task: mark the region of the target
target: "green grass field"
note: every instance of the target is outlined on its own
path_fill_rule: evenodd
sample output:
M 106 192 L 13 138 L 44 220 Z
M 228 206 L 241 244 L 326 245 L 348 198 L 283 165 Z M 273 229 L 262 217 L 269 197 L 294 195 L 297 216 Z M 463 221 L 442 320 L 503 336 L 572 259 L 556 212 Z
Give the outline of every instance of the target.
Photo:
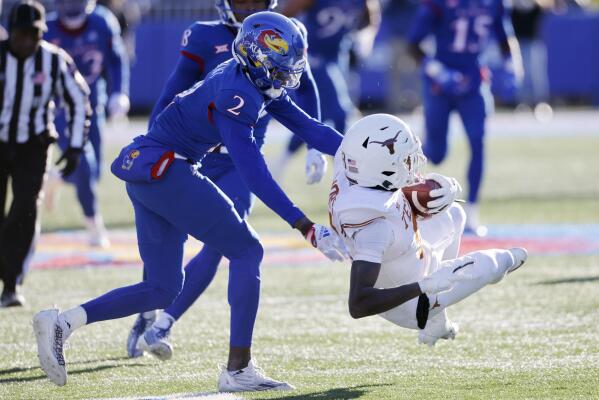
M 454 342 L 440 342 L 434 349 L 417 345 L 417 332 L 401 329 L 377 317 L 354 321 L 347 313 L 348 265 L 328 263 L 263 267 L 261 306 L 255 332 L 254 355 L 268 374 L 295 384 L 296 392 L 243 394 L 246 399 L 599 399 L 599 255 L 577 256 L 535 255 L 523 269 L 450 309 L 449 315 L 462 329 Z M 84 268 L 31 272 L 24 289 L 29 302 L 24 308 L 0 310 L 0 399 L 39 399 L 160 398 L 165 395 L 215 392 L 219 363 L 226 362 L 229 312 L 226 297 L 227 271 L 220 271 L 211 287 L 173 329 L 174 358 L 164 363 L 149 357 L 131 360 L 126 358 L 125 342 L 133 317 L 84 327 L 71 338 L 68 351 L 69 385 L 59 388 L 50 383 L 39 368 L 30 321 L 36 311 L 56 304 L 65 309 L 113 288 L 138 281 L 140 268 Z M 484 189 L 483 218 L 490 223 L 599 223 L 599 136 L 560 138 L 490 138 L 488 148 L 489 161 Z M 288 172 L 284 183 L 293 197 L 314 219 L 325 221 L 328 184 L 308 188 L 302 184 L 303 161 L 299 158 Z M 130 207 L 122 186 L 107 173 L 102 184 L 101 199 L 106 220 L 113 226 L 128 226 L 132 223 Z M 68 190 L 63 192 L 64 211 L 44 215 L 45 229 L 79 226 L 79 212 Z M 259 231 L 277 232 L 288 228 L 259 203 L 251 220 Z M 456 142 L 447 165 L 441 171 L 461 178 L 467 159 L 464 142 Z M 277 147 L 269 147 L 267 153 L 273 155 Z

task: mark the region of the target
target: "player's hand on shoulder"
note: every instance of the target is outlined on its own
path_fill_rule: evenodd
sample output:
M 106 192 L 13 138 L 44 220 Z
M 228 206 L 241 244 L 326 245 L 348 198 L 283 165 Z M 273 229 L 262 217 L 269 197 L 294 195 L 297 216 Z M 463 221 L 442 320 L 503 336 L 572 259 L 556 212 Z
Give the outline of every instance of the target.
M 425 175 L 425 179 L 431 179 L 438 183 L 441 187 L 430 191 L 430 197 L 433 199 L 427 203 L 428 213 L 432 215 L 436 214 L 444 210 L 453 203 L 462 192 L 462 188 L 458 181 L 454 178 L 435 173 L 429 173 Z
M 324 155 L 319 151 L 313 148 L 307 150 L 305 169 L 306 173 L 307 184 L 311 185 L 320 182 L 324 176 L 327 170 L 327 161 Z
M 474 278 L 467 267 L 473 265 L 473 261 L 468 257 L 460 257 L 462 258 L 442 262 L 438 270 L 427 276 L 426 276 L 420 281 L 418 283 L 422 292 L 429 294 L 434 294 L 451 289 L 457 282 L 461 281 L 470 280 Z
M 313 224 L 305 235 L 306 240 L 325 255 L 329 259 L 332 261 L 342 261 L 348 257 L 348 252 L 342 239 L 331 229 L 323 225 L 317 224 Z

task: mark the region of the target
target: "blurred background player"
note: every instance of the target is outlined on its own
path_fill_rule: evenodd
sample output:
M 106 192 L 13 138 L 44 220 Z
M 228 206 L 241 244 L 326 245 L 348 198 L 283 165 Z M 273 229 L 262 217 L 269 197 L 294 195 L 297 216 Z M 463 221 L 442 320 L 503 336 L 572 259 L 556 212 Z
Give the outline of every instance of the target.
M 344 133 L 349 115 L 355 108 L 351 100 L 346 79 L 349 73 L 349 52 L 358 36 L 360 45 L 356 47 L 359 51 L 361 57 L 367 56 L 371 50 L 381 20 L 379 0 L 288 0 L 282 8 L 281 13 L 289 17 L 299 17 L 306 27 L 310 42 L 309 61 L 320 95 L 322 120 L 334 126 L 337 131 Z M 291 157 L 303 144 L 302 139 L 292 135 L 287 147 L 273 169 L 279 177 Z
M 180 94 L 160 113 L 146 135 L 139 136 L 123 149 L 112 165 L 112 172 L 126 182 L 126 189 L 134 208 L 139 250 L 147 279 L 137 284 L 119 288 L 62 313 L 54 309 L 39 312 L 33 319 L 41 367 L 56 385 L 65 385 L 67 378 L 64 344 L 71 333 L 83 325 L 168 307 L 180 293 L 184 284 L 183 256 L 184 244 L 189 234 L 229 259 L 229 281 L 228 298 L 231 309 L 231 331 L 228 363 L 219 376 L 218 387 L 220 391 L 290 390 L 293 386 L 269 378 L 256 368 L 251 356 L 251 346 L 260 293 L 260 266 L 264 250 L 254 230 L 236 211 L 230 198 L 215 186 L 211 180 L 198 171 L 197 162 L 209 151 L 221 144 L 225 145 L 238 172 L 249 189 L 316 248 L 331 260 L 343 260 L 344 250 L 339 238 L 325 226 L 312 223 L 272 179 L 252 130 L 264 110 L 292 131 L 301 135 L 309 143 L 330 155 L 334 154 L 341 142 L 341 134 L 309 116 L 287 96 L 286 90 L 298 87 L 305 66 L 307 44 L 298 27 L 284 16 L 271 12 L 259 12 L 245 19 L 232 46 L 235 58 L 218 65 L 206 78 Z
M 201 80 L 219 64 L 232 58 L 231 45 L 243 20 L 248 16 L 260 11 L 275 9 L 277 1 L 253 0 L 217 0 L 216 4 L 220 17 L 220 21 L 196 22 L 183 33 L 179 60 L 152 114 L 149 124 L 152 125 L 162 110 L 170 103 L 177 94 Z M 204 246 L 199 254 L 191 260 L 185 268 L 186 279 L 183 290 L 172 305 L 165 309 L 157 321 L 155 311 L 140 314 L 135 322 L 128 339 L 127 352 L 130 357 L 137 357 L 143 355 L 143 350 L 147 350 L 161 359 L 169 359 L 172 355 L 172 347 L 168 340 L 172 326 L 205 290 L 214 277 L 223 255 L 211 246 Z M 219 146 L 204 157 L 200 172 L 211 179 L 233 202 L 238 213 L 244 219 L 248 218 L 254 198 L 238 172 L 225 146 Z M 318 92 L 307 64 L 299 88 L 292 92 L 297 103 L 312 117 L 320 119 Z M 263 145 L 267 126 L 271 118 L 268 114 L 259 119 L 253 134 L 259 147 Z M 309 168 L 308 179 L 320 180 L 324 173 L 324 168 Z M 318 150 L 313 150 L 324 163 L 324 158 Z M 299 29 L 305 34 L 299 21 L 294 20 Z M 138 339 L 143 336 L 138 347 Z
M 329 199 L 329 208 L 332 226 L 345 241 L 352 260 L 349 300 L 349 312 L 356 319 L 376 314 L 404 328 L 419 329 L 419 342 L 432 346 L 440 339 L 454 339 L 459 328 L 447 318 L 446 309 L 488 285 L 496 283 L 525 263 L 528 253 L 522 248 L 485 250 L 470 253 L 458 258 L 465 217 L 462 208 L 454 202 L 461 188 L 455 179 L 432 173 L 422 176 L 420 170 L 426 163 L 419 141 L 404 122 L 398 118 L 387 114 L 373 114 L 356 122 L 347 132 L 335 159 L 335 176 Z M 433 179 L 440 187 L 429 192 L 434 199 L 425 204 L 425 218 L 417 216 L 403 189 L 424 179 Z
M 102 138 L 105 128 L 105 119 L 106 109 L 111 118 L 125 117 L 129 109 L 129 62 L 121 36 L 118 22 L 112 13 L 105 7 L 96 5 L 94 0 L 56 0 L 56 12 L 48 16 L 48 30 L 44 39 L 65 49 L 72 57 L 91 89 L 91 101 L 93 113 L 89 136 L 89 145 L 85 148 L 80 165 L 73 175 L 66 181 L 75 185 L 78 199 L 83 212 L 91 246 L 109 247 L 109 241 L 98 206 L 96 187 L 101 174 L 102 158 Z M 67 132 L 63 117 L 57 118 L 57 127 L 59 134 L 59 144 L 63 149 L 66 145 Z M 56 182 L 49 184 L 48 200 L 52 208 L 56 189 Z
M 449 114 L 454 110 L 458 112 L 465 128 L 471 151 L 471 158 L 467 173 L 468 187 L 468 203 L 464 206 L 467 215 L 466 232 L 482 236 L 486 234 L 487 229 L 479 223 L 479 191 L 482 179 L 484 162 L 484 138 L 487 109 L 483 93 L 484 89 L 479 56 L 488 44 L 489 37 L 492 33 L 499 44 L 504 60 L 505 75 L 512 74 L 514 82 L 518 80 L 518 63 L 513 60 L 519 60 L 517 44 L 512 32 L 511 23 L 501 0 L 482 1 L 456 0 L 443 1 L 439 0 L 422 2 L 409 34 L 410 52 L 417 60 L 422 62 L 423 80 L 423 100 L 426 130 L 424 145 L 424 153 L 433 164 L 439 164 L 444 160 L 447 153 L 447 143 Z M 435 40 L 434 51 L 427 55 L 419 46 L 431 34 Z

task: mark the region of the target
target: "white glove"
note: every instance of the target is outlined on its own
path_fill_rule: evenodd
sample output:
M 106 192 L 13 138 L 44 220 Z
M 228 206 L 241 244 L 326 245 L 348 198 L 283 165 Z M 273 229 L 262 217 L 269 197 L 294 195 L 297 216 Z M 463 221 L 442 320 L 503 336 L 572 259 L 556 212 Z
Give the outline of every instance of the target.
M 428 213 L 431 214 L 437 214 L 453 203 L 462 191 L 461 184 L 454 178 L 434 173 L 430 173 L 425 176 L 425 179 L 431 179 L 440 184 L 440 188 L 430 191 L 430 197 L 439 197 L 427 203 Z
M 325 157 L 322 153 L 315 149 L 311 148 L 307 152 L 305 170 L 306 172 L 307 184 L 311 185 L 320 182 L 325 174 L 327 169 L 327 161 Z
M 107 107 L 110 118 L 118 118 L 125 117 L 129 111 L 130 107 L 130 102 L 129 98 L 126 94 L 120 93 L 115 93 L 110 96 Z
M 450 260 L 442 262 L 439 269 L 430 275 L 425 277 L 420 281 L 418 283 L 422 292 L 429 294 L 434 294 L 451 289 L 457 282 L 467 280 L 473 279 L 473 275 L 469 272 L 468 267 L 474 264 L 474 260 L 468 257 L 463 257 L 455 260 Z
M 312 245 L 319 250 L 328 258 L 332 261 L 342 261 L 348 257 L 348 253 L 342 240 L 335 232 L 324 226 L 319 224 L 314 224 L 306 234 L 305 237 Z

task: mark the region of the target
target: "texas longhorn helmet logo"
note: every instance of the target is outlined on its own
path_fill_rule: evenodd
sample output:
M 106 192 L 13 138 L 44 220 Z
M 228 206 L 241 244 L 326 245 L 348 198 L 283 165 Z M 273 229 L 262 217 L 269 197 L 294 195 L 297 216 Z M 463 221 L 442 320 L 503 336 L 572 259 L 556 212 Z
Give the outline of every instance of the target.
M 258 41 L 262 46 L 274 51 L 279 54 L 284 55 L 288 54 L 289 48 L 289 44 L 282 38 L 280 34 L 273 30 L 269 29 L 261 32 L 258 37 Z
M 395 143 L 397 143 L 397 139 L 400 133 L 401 133 L 401 129 L 400 132 L 399 130 L 395 136 L 395 137 L 387 139 L 383 141 L 369 141 L 368 144 L 380 144 L 382 148 L 383 147 L 387 147 L 392 156 L 395 152 Z M 406 139 L 407 143 L 408 139 Z

